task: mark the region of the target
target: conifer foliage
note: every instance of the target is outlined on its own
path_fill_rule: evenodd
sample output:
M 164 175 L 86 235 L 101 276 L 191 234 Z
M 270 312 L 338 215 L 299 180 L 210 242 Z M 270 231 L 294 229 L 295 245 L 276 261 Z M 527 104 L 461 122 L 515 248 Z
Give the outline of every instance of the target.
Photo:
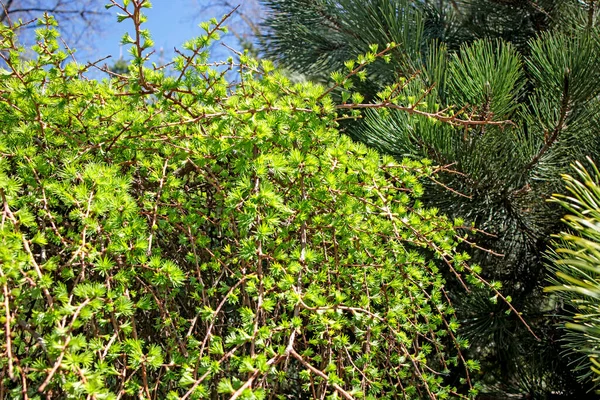
M 268 62 L 258 62 L 243 54 L 218 66 L 208 65 L 208 46 L 224 31 L 223 20 L 202 24 L 204 34 L 187 42 L 170 66 L 147 66 L 153 40 L 143 27 L 145 0 L 109 3 L 134 30 L 122 38 L 134 58 L 127 71 L 100 82 L 84 76 L 95 65 L 79 66 L 59 44 L 55 20 L 49 15 L 39 22 L 34 57 L 23 60 L 13 27 L 0 27 L 0 55 L 5 63 L 0 72 L 0 233 L 1 398 L 180 399 L 219 398 L 244 399 L 283 398 L 471 398 L 477 389 L 472 377 L 479 365 L 462 354 L 468 342 L 457 334 L 458 325 L 441 270 L 453 271 L 456 282 L 500 296 L 495 284 L 480 279 L 478 270 L 456 246 L 467 237 L 456 235 L 455 222 L 422 205 L 422 181 L 437 171 L 428 161 L 398 161 L 338 134 L 336 106 L 352 115 L 349 103 L 336 105 L 323 85 L 291 83 Z M 336 84 L 346 88 L 363 67 L 383 56 L 374 50 L 363 54 L 349 74 L 341 76 Z M 408 109 L 444 123 L 470 124 L 448 114 Z M 398 103 L 393 87 L 382 106 Z M 225 79 L 236 72 L 236 82 Z
M 568 312 L 565 316 L 567 333 L 565 339 L 567 349 L 577 360 L 575 368 L 583 381 L 588 380 L 598 381 L 600 376 L 600 362 L 598 358 L 600 345 L 600 322 L 598 318 L 600 307 L 600 265 L 598 249 L 600 241 L 600 202 L 599 171 L 593 162 L 588 162 L 588 168 L 578 162 L 574 167 L 576 175 L 564 175 L 569 195 L 556 195 L 555 200 L 567 210 L 568 214 L 564 220 L 569 229 L 559 233 L 550 254 L 550 267 L 554 273 L 551 280 L 552 286 L 547 287 L 546 291 L 558 294 L 558 301 L 563 301 Z
M 378 62 L 358 85 L 366 96 L 362 119 L 344 126 L 344 131 L 355 139 L 399 159 L 426 157 L 449 170 L 427 186 L 424 202 L 453 217 L 465 219 L 483 232 L 475 238 L 474 257 L 484 270 L 484 276 L 501 280 L 517 308 L 522 309 L 542 341 L 537 341 L 501 306 L 489 301 L 484 294 L 464 298 L 459 306 L 465 334 L 472 340 L 486 374 L 489 392 L 499 392 L 499 399 L 515 393 L 525 396 L 563 395 L 568 398 L 586 395 L 569 371 L 568 358 L 559 357 L 560 343 L 552 315 L 560 311 L 550 306 L 541 293 L 546 272 L 543 255 L 551 234 L 559 231 L 562 209 L 546 201 L 555 193 L 564 191 L 561 176 L 573 161 L 589 156 L 597 157 L 599 147 L 600 43 L 597 1 L 499 1 L 485 0 L 449 1 L 367 0 L 266 0 L 268 39 L 264 52 L 292 70 L 305 73 L 306 78 L 321 82 L 372 43 L 396 42 L 389 63 Z M 397 97 L 399 107 L 449 113 L 478 121 L 483 125 L 443 124 L 436 120 L 392 109 L 380 110 L 367 104 L 384 101 L 391 94 L 385 87 L 398 80 L 403 96 Z

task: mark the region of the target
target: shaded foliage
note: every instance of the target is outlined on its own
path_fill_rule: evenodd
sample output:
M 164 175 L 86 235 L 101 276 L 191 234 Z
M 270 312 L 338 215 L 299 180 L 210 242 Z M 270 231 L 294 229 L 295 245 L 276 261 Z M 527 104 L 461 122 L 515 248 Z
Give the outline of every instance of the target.
M 599 210 L 600 191 L 598 181 L 600 174 L 593 162 L 587 170 L 580 162 L 575 167 L 576 176 L 564 175 L 569 195 L 557 195 L 554 200 L 566 209 L 568 215 L 563 219 L 569 230 L 560 233 L 549 255 L 552 274 L 551 285 L 545 290 L 556 295 L 556 301 L 563 303 L 566 331 L 564 345 L 568 352 L 576 358 L 575 369 L 583 381 L 593 380 L 597 385 L 600 373 L 600 364 L 598 359 L 600 340 L 600 324 L 598 319 L 600 284 L 598 280 L 600 273 L 598 255 L 598 245 L 600 241 L 599 226 L 600 217 Z
M 223 20 L 202 24 L 205 34 L 184 44 L 169 70 L 145 66 L 153 41 L 143 28 L 145 0 L 110 3 L 136 30 L 123 38 L 133 57 L 128 73 L 100 82 L 84 77 L 87 68 L 70 61 L 58 44 L 54 18 L 40 20 L 34 58 L 24 62 L 12 27 L 0 27 L 7 68 L 0 69 L 0 214 L 0 318 L 3 325 L 0 388 L 1 398 L 231 398 L 262 399 L 268 394 L 282 398 L 422 398 L 473 397 L 478 389 L 471 377 L 480 366 L 462 355 L 469 342 L 457 333 L 459 324 L 447 292 L 443 271 L 453 271 L 456 282 L 502 298 L 496 284 L 481 279 L 479 266 L 467 264 L 469 256 L 456 248 L 467 236 L 456 233 L 455 222 L 422 205 L 423 181 L 439 170 L 427 161 L 407 160 L 400 162 L 338 134 L 335 108 L 356 115 L 350 103 L 334 104 L 325 87 L 309 83 L 292 84 L 268 62 L 258 62 L 243 54 L 220 71 L 208 64 L 208 45 L 220 36 Z M 337 87 L 349 89 L 351 79 L 380 57 L 374 49 L 358 58 L 356 67 L 336 80 Z M 417 109 L 405 109 L 426 119 L 469 126 L 473 121 Z M 389 107 L 401 101 L 391 94 L 379 106 Z M 232 71 L 237 71 L 237 83 L 224 79 Z
M 484 276 L 502 281 L 512 299 L 543 339 L 540 344 L 510 315 L 502 313 L 503 305 L 490 304 L 485 293 L 468 299 L 458 293 L 460 318 L 489 378 L 488 390 L 503 398 L 510 394 L 541 398 L 552 395 L 585 396 L 586 391 L 569 372 L 568 359 L 559 356 L 558 333 L 544 314 L 559 311 L 541 295 L 545 272 L 543 254 L 551 234 L 559 231 L 562 209 L 546 201 L 554 193 L 564 191 L 561 177 L 572 161 L 597 154 L 598 142 L 600 78 L 597 66 L 600 48 L 598 30 L 598 3 L 573 1 L 438 1 L 370 0 L 361 3 L 343 0 L 264 0 L 270 10 L 266 22 L 268 30 L 266 53 L 290 69 L 305 73 L 308 78 L 321 82 L 354 54 L 365 50 L 370 43 L 397 42 L 389 63 L 377 62 L 362 82 L 355 83 L 366 96 L 365 103 L 382 101 L 390 93 L 384 88 L 400 77 L 403 108 L 419 107 L 433 113 L 441 110 L 482 122 L 482 126 L 447 124 L 400 111 L 375 111 L 368 107 L 360 120 L 346 123 L 342 129 L 353 138 L 398 159 L 427 157 L 448 170 L 428 185 L 424 202 L 483 230 L 476 238 L 475 260 L 484 268 Z M 511 120 L 510 126 L 490 123 Z

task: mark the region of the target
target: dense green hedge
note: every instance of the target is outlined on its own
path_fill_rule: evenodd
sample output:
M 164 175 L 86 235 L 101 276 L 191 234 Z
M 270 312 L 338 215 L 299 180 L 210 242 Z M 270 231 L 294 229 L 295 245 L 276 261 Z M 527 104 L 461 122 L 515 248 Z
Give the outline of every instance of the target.
M 439 398 L 471 396 L 476 391 L 473 376 L 478 364 L 464 359 L 460 350 L 469 344 L 456 335 L 458 324 L 446 295 L 439 267 L 450 270 L 464 283 L 483 284 L 466 262 L 469 256 L 455 252 L 459 238 L 451 221 L 420 205 L 421 178 L 436 172 L 427 162 L 397 162 L 338 134 L 334 105 L 321 86 L 291 83 L 267 62 L 257 62 L 243 55 L 218 67 L 207 65 L 207 46 L 222 30 L 220 21 L 202 25 L 207 33 L 185 44 L 182 52 L 168 68 L 146 67 L 150 36 L 141 28 L 143 0 L 113 4 L 135 27 L 135 35 L 123 38 L 132 44 L 133 60 L 128 73 L 101 82 L 84 77 L 90 66 L 77 65 L 59 45 L 52 17 L 40 22 L 35 56 L 27 60 L 16 42 L 14 28 L 1 27 L 0 114 L 0 307 L 1 313 L 0 398 L 153 398 L 349 398 Z M 451 365 L 463 366 L 463 376 L 448 376 Z

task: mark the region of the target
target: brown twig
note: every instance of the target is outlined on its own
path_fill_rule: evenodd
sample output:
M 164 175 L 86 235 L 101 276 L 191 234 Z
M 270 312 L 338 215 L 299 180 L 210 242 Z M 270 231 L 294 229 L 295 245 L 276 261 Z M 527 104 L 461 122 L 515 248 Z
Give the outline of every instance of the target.
M 187 392 L 181 398 L 181 400 L 185 400 L 192 395 L 195 390 L 208 376 L 212 374 L 211 369 L 208 369 L 201 377 L 197 379 Z M 222 356 L 218 361 L 219 364 L 223 362 L 233 355 L 238 349 L 242 345 L 238 345 L 232 349 L 227 353 Z
M 152 245 L 157 217 L 158 211 L 158 207 L 162 193 L 163 188 L 166 176 L 166 172 L 168 165 L 168 158 L 166 158 L 163 166 L 162 173 L 159 183 L 159 187 L 156 196 L 156 201 L 153 208 L 152 216 L 152 220 L 150 226 L 150 232 L 148 240 L 148 247 L 146 252 L 147 256 L 151 256 L 152 252 Z
M 526 172 L 533 168 L 538 163 L 541 158 L 557 140 L 565 125 L 566 119 L 570 110 L 570 103 L 569 82 L 570 70 L 565 71 L 563 86 L 563 93 L 561 103 L 559 119 L 555 127 L 550 135 L 544 135 L 547 136 L 544 144 L 540 150 L 525 167 L 524 170 Z
M 233 394 L 230 398 L 230 400 L 234 400 L 241 396 L 245 389 L 250 388 L 255 380 L 260 374 L 260 369 L 256 369 L 247 381 L 237 390 Z M 267 361 L 265 365 L 270 366 L 277 364 L 286 356 L 282 355 L 276 355 Z
M 192 63 L 194 59 L 202 49 L 202 47 L 198 47 L 198 48 L 194 50 L 191 56 L 187 57 L 186 63 L 181 70 L 179 75 L 176 80 L 175 84 L 172 86 L 178 86 L 188 69 Z M 219 30 L 223 23 L 241 6 L 239 5 L 233 9 L 227 14 L 207 33 L 207 37 L 212 36 L 215 32 Z
M 35 259 L 35 257 L 29 245 L 29 242 L 22 233 L 21 236 L 22 242 L 25 250 L 29 257 L 35 271 L 39 279 L 42 280 L 43 279 L 43 275 L 41 271 L 41 268 Z M 19 221 L 11 211 L 6 198 L 4 190 L 0 188 L 0 199 L 2 200 L 4 207 L 4 213 L 11 221 L 17 230 L 19 227 Z M 42 290 L 50 308 L 54 304 L 53 299 L 48 290 L 45 286 Z
M 11 335 L 10 322 L 11 320 L 9 302 L 9 294 L 6 282 L 3 285 L 4 298 L 5 316 L 5 325 L 6 349 L 8 365 L 8 375 L 11 380 L 14 379 L 14 372 L 13 361 L 12 348 Z M 0 267 L 0 276 L 4 281 L 5 275 Z
M 66 353 L 66 350 L 70 341 L 72 337 L 70 334 L 72 330 L 73 326 L 81 311 L 90 301 L 90 299 L 86 299 L 84 302 L 79 305 L 75 311 L 71 322 L 69 326 L 68 333 L 69 335 L 65 338 L 65 342 L 61 350 L 60 354 L 51 370 L 44 381 L 39 387 L 38 390 L 39 393 L 43 393 L 46 387 L 50 382 L 52 378 L 60 366 L 63 359 Z
M 467 198 L 468 199 L 472 199 L 472 196 L 464 194 L 440 182 L 431 176 L 428 178 L 436 184 L 453 193 L 461 197 Z
M 202 355 L 205 347 L 211 335 L 211 332 L 214 326 L 216 320 L 216 316 L 220 311 L 225 304 L 227 299 L 239 285 L 240 285 L 250 276 L 245 276 L 236 283 L 236 284 L 232 286 L 217 307 L 214 313 L 213 312 L 214 317 L 211 322 L 209 326 L 205 335 L 205 338 L 202 343 L 199 353 L 199 355 Z M 188 332 L 188 336 L 190 336 L 192 331 L 193 324 Z M 195 321 L 198 316 L 194 319 Z
M 360 109 L 389 109 L 403 111 L 409 114 L 413 114 L 435 119 L 441 122 L 448 123 L 455 126 L 462 126 L 464 127 L 490 125 L 499 126 L 514 125 L 513 121 L 507 120 L 495 121 L 488 119 L 484 120 L 462 119 L 455 116 L 450 116 L 440 112 L 428 112 L 417 109 L 413 106 L 404 106 L 393 103 L 389 101 L 384 101 L 379 103 L 361 104 L 342 104 L 334 106 L 337 109 L 347 109 L 351 110 Z
M 354 400 L 354 397 L 337 384 L 330 381 L 328 376 L 323 372 L 310 364 L 299 354 L 292 348 L 289 349 L 289 354 L 295 358 L 304 366 L 312 372 L 322 378 L 331 386 L 343 397 L 348 400 Z
M 368 62 L 361 63 L 346 75 L 340 83 L 336 83 L 330 87 L 317 98 L 317 102 L 321 100 L 330 93 L 337 88 L 341 86 L 346 82 L 353 76 L 354 76 L 368 65 Z M 383 50 L 375 55 L 375 58 L 381 58 L 381 57 L 395 48 L 395 46 L 388 46 Z

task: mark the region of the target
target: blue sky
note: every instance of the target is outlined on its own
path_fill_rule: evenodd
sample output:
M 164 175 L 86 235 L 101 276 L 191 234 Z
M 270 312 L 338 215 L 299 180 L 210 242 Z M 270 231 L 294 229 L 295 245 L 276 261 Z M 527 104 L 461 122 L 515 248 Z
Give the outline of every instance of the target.
M 145 13 L 148 17 L 148 21 L 142 26 L 150 31 L 155 44 L 157 56 L 161 48 L 164 50 L 164 62 L 170 61 L 174 54 L 174 47 L 181 48 L 181 44 L 193 37 L 200 35 L 203 31 L 198 26 L 201 22 L 214 17 L 220 20 L 223 15 L 232 10 L 228 6 L 215 6 L 204 9 L 203 5 L 208 2 L 201 0 L 196 1 L 190 0 L 153 0 L 151 9 L 145 9 Z M 116 61 L 121 53 L 126 60 L 130 58 L 125 45 L 121 50 L 120 40 L 126 31 L 133 35 L 133 27 L 129 19 L 119 24 L 116 19 L 116 8 L 112 8 L 108 11 L 112 14 L 106 21 L 101 33 L 92 38 L 90 45 L 93 50 L 89 51 L 81 51 L 78 58 L 81 63 L 99 59 L 111 54 L 112 58 L 103 62 L 110 65 Z M 228 52 L 221 46 L 217 46 L 214 50 L 215 56 L 226 59 Z M 223 38 L 232 47 L 237 47 L 237 40 L 230 34 Z M 231 3 L 236 5 L 249 0 L 238 0 Z M 239 18 L 231 20 L 230 24 L 239 22 Z M 214 5 L 220 1 L 213 1 Z

